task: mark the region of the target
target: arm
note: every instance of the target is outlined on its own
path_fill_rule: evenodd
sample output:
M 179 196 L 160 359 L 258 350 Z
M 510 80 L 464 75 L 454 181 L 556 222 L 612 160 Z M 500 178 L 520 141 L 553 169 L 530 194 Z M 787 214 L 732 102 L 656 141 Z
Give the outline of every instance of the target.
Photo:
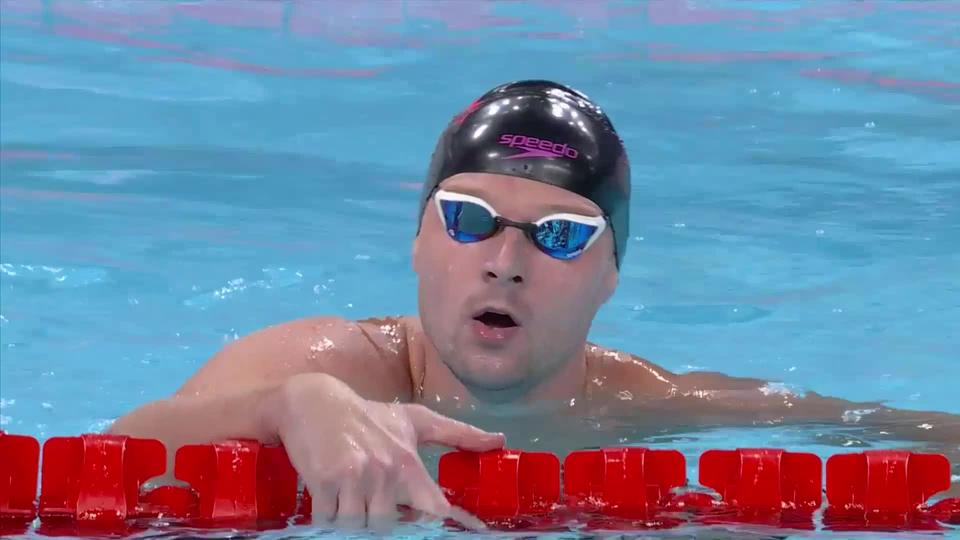
M 315 372 L 329 374 L 341 380 L 364 398 L 378 401 L 405 400 L 410 396 L 409 374 L 403 348 L 390 341 L 401 335 L 398 328 L 367 322 L 353 322 L 335 318 L 313 318 L 299 320 L 267 328 L 244 337 L 230 344 L 216 354 L 172 396 L 145 404 L 117 420 L 109 429 L 109 433 L 159 439 L 171 450 L 186 444 L 198 444 L 231 438 L 268 439 L 271 435 L 258 421 L 260 404 L 294 375 Z
M 909 441 L 937 443 L 956 446 L 960 445 L 960 416 L 943 412 L 903 410 L 888 407 L 878 402 L 856 402 L 824 396 L 811 391 L 799 394 L 788 391 L 772 383 L 758 379 L 733 377 L 717 373 L 698 372 L 676 376 L 676 389 L 671 399 L 690 405 L 697 405 L 704 417 L 718 416 L 721 420 L 754 424 L 800 423 L 815 423 L 862 427 L 867 431 Z
M 647 419 L 662 428 L 665 422 L 677 427 L 732 426 L 761 426 L 791 424 L 813 424 L 838 427 L 855 431 L 867 438 L 923 443 L 921 451 L 943 453 L 951 461 L 955 475 L 960 469 L 960 416 L 941 412 L 899 410 L 874 402 L 861 403 L 823 396 L 813 392 L 799 394 L 790 392 L 781 386 L 761 379 L 736 377 L 713 372 L 696 372 L 676 374 L 637 356 L 602 350 L 604 379 L 620 383 L 604 386 L 610 396 L 621 390 L 628 390 L 632 399 L 627 401 L 612 400 L 620 406 L 628 406 L 631 416 L 640 421 Z M 960 491 L 960 484 L 954 484 L 953 491 Z
M 709 422 L 714 420 L 753 425 L 796 423 L 806 423 L 839 426 L 857 429 L 865 438 L 923 443 L 917 451 L 940 453 L 949 458 L 954 476 L 960 469 L 960 416 L 943 412 L 903 410 L 888 407 L 876 402 L 861 403 L 823 396 L 811 391 L 800 395 L 782 391 L 774 391 L 777 387 L 762 380 L 732 377 L 714 373 L 692 373 L 678 376 L 677 398 L 686 405 L 685 410 L 700 409 L 694 415 L 698 420 Z M 960 496 L 960 483 L 954 482 L 944 496 Z

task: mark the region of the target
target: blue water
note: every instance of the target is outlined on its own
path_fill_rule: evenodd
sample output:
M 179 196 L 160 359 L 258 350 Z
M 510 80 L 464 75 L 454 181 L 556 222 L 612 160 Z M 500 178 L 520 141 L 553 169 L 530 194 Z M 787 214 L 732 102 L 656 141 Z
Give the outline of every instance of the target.
M 694 0 L 635 2 L 542 1 L 110 2 L 3 0 L 0 39 L 0 429 L 39 437 L 98 431 L 138 404 L 167 396 L 223 344 L 265 325 L 318 313 L 357 317 L 414 312 L 417 303 L 408 249 L 415 230 L 418 188 L 437 134 L 453 114 L 490 86 L 518 78 L 552 78 L 579 88 L 604 105 L 627 144 L 633 164 L 632 235 L 619 290 L 597 318 L 590 338 L 679 371 L 712 370 L 779 381 L 792 388 L 856 400 L 882 400 L 895 407 L 960 413 L 955 381 L 960 379 L 960 39 L 960 2 L 749 2 Z M 694 459 L 706 447 L 785 446 L 828 455 L 850 447 L 884 447 L 896 442 L 773 428 L 699 432 L 666 443 Z

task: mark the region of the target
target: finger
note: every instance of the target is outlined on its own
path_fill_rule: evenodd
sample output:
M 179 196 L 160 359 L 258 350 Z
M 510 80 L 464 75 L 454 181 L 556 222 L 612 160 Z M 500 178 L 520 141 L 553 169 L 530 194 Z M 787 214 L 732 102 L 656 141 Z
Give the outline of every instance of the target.
M 397 506 L 395 487 L 388 479 L 386 474 L 381 471 L 372 475 L 371 486 L 367 504 L 368 528 L 381 534 L 388 534 L 392 526 L 396 524 L 400 516 Z
M 386 474 L 374 474 L 371 483 L 370 495 L 367 504 L 367 513 L 370 520 L 385 521 L 395 520 L 399 514 L 396 505 L 396 495 L 394 486 L 388 484 Z
M 407 504 L 414 508 L 429 514 L 439 519 L 452 518 L 468 528 L 476 530 L 483 530 L 487 527 L 481 520 L 461 509 L 451 505 L 441 489 L 434 481 L 421 463 L 419 467 L 408 467 L 406 486 Z
M 366 498 L 358 483 L 352 481 L 348 481 L 341 485 L 338 497 L 338 504 L 336 516 L 334 522 L 337 526 L 349 528 L 363 528 L 366 524 Z
M 312 521 L 321 522 L 330 522 L 335 518 L 337 509 L 337 492 L 335 488 L 325 488 L 315 489 L 310 487 Z
M 503 433 L 491 433 L 470 425 L 439 414 L 421 405 L 412 405 L 407 408 L 407 413 L 421 443 L 433 443 L 440 444 L 455 448 L 480 452 L 498 449 L 504 447 L 505 439 Z

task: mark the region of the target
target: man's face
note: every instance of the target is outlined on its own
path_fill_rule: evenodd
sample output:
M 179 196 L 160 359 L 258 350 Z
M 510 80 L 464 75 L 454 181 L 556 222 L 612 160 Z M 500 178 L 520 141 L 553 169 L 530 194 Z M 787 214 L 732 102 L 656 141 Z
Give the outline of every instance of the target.
M 608 227 L 594 244 L 573 260 L 558 260 L 539 250 L 521 230 L 509 226 L 491 238 L 471 243 L 460 243 L 449 236 L 432 198 L 424 213 L 421 230 L 414 244 L 414 268 L 418 275 L 420 315 L 424 330 L 448 368 L 469 388 L 521 394 L 580 354 L 596 312 L 614 291 L 617 281 L 612 234 Z M 503 175 L 471 173 L 453 176 L 442 183 L 442 190 L 481 198 L 506 219 L 531 223 L 547 215 L 563 212 L 589 216 L 602 216 L 600 209 L 590 200 L 548 184 Z

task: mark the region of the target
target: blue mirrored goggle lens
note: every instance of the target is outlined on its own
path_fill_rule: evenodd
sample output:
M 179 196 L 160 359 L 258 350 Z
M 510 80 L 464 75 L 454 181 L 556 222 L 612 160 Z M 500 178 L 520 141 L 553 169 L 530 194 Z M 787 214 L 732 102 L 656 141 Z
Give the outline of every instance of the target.
M 469 202 L 444 200 L 440 203 L 447 231 L 450 236 L 460 242 L 474 242 L 485 239 L 495 232 L 497 225 L 495 218 L 482 206 Z
M 568 260 L 578 256 L 597 229 L 596 226 L 560 219 L 548 221 L 538 226 L 530 236 L 532 241 L 545 253 L 557 259 Z M 497 232 L 499 226 L 495 217 L 484 207 L 470 202 L 442 200 L 440 203 L 447 232 L 455 240 L 466 243 L 479 241 L 488 238 Z
M 534 236 L 536 241 L 547 254 L 558 259 L 571 259 L 579 255 L 597 229 L 596 226 L 565 220 L 559 219 L 545 222 L 538 227 Z

